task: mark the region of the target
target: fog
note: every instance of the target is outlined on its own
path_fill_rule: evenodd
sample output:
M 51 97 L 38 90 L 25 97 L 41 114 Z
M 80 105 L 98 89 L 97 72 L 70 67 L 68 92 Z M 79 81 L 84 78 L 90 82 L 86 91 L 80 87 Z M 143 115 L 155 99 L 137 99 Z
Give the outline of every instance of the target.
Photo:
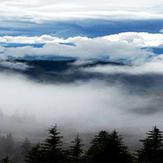
M 153 126 L 156 125 L 163 128 L 162 124 L 163 122 L 162 115 L 160 114 L 162 111 L 162 96 L 154 93 L 147 94 L 129 93 L 130 92 L 124 84 L 118 83 L 109 84 L 103 81 L 94 80 L 87 82 L 77 82 L 69 84 L 56 84 L 38 83 L 28 79 L 25 77 L 17 74 L 1 73 L 0 76 L 0 90 L 1 96 L 0 100 L 1 118 L 0 129 L 1 133 L 11 132 L 18 137 L 34 137 L 38 132 L 37 136 L 52 125 L 57 124 L 67 132 L 70 133 L 80 133 L 84 134 L 94 132 L 103 129 L 109 130 L 116 129 L 123 133 L 140 135 L 145 132 Z

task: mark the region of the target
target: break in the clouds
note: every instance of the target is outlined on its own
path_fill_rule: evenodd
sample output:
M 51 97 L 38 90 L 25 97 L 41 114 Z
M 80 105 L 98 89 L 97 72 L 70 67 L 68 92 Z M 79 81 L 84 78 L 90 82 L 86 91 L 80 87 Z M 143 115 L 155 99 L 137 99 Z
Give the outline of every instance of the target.
M 102 1 L 94 0 L 82 0 L 84 1 L 77 0 L 73 0 L 69 1 L 63 0 L 57 1 L 59 0 L 30 0 L 26 1 L 22 0 L 12 0 L 14 1 L 6 0 L 2 0 L 0 5 L 1 11 L 0 15 L 2 19 L 18 17 L 18 18 L 23 19 L 30 20 L 38 22 L 45 20 L 52 20 L 69 19 L 86 18 L 90 18 L 121 19 L 159 19 L 163 18 L 162 7 L 162 0 L 142 0 L 144 1 L 138 0 L 137 3 L 130 0 L 122 0 L 124 1 L 116 0 L 100 0 Z

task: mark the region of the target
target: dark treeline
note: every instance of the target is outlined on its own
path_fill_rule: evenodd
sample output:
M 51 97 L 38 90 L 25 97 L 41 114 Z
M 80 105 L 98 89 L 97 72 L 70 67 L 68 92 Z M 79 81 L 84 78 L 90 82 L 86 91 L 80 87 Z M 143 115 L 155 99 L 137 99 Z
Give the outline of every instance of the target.
M 87 150 L 84 150 L 84 145 L 79 135 L 76 136 L 69 147 L 63 147 L 63 143 L 62 139 L 63 137 L 59 131 L 58 132 L 57 126 L 55 126 L 49 130 L 48 136 L 42 143 L 36 144 L 31 145 L 28 139 L 25 139 L 23 143 L 15 143 L 13 138 L 11 134 L 0 138 L 0 157 L 2 163 L 163 163 L 163 136 L 162 132 L 156 126 L 150 131 L 146 133 L 146 138 L 140 140 L 142 147 L 138 150 L 133 153 L 131 153 L 126 145 L 124 144 L 122 136 L 115 130 L 111 132 L 104 131 L 100 131 L 97 135 L 95 135 L 90 144 Z

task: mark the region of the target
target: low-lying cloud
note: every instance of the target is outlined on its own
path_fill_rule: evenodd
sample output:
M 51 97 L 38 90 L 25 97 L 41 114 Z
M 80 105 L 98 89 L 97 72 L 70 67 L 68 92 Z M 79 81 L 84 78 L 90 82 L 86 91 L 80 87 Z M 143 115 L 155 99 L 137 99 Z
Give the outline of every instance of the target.
M 82 82 L 67 84 L 50 84 L 36 83 L 18 75 L 0 74 L 0 87 L 1 97 L 0 101 L 1 115 L 1 122 L 0 126 L 2 131 L 10 131 L 18 135 L 24 135 L 24 131 L 28 137 L 29 132 L 38 131 L 38 129 L 48 127 L 55 123 L 66 128 L 70 132 L 74 131 L 83 133 L 92 132 L 102 129 L 112 129 L 116 128 L 122 131 L 126 131 L 137 130 L 141 126 L 140 132 L 144 132 L 148 128 L 156 124 L 162 127 L 162 123 L 163 121 L 160 112 L 162 112 L 162 96 L 154 93 L 141 95 L 136 93 L 130 94 L 124 84 L 116 83 L 111 85 L 105 82 L 98 81 Z

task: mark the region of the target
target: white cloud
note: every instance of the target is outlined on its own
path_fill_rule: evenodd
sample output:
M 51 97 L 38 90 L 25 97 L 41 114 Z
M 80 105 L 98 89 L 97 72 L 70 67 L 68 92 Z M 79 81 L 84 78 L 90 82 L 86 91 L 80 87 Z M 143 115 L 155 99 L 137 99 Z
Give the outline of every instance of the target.
M 0 125 L 1 129 L 12 131 L 16 134 L 23 134 L 24 128 L 26 125 L 26 132 L 32 129 L 38 129 L 38 124 L 49 127 L 51 124 L 58 123 L 58 125 L 64 126 L 69 132 L 73 131 L 68 129 L 76 130 L 78 132 L 87 132 L 99 129 L 111 129 L 116 128 L 121 130 L 134 128 L 134 130 L 138 129 L 140 125 L 142 130 L 149 128 L 155 124 L 162 126 L 163 119 L 160 113 L 162 104 L 162 98 L 154 95 L 156 94 L 144 95 L 136 95 L 127 93 L 126 88 L 120 85 L 113 85 L 111 86 L 105 83 L 96 81 L 85 83 L 59 84 L 61 85 L 51 84 L 40 84 L 26 79 L 21 76 L 0 73 L 0 90 L 1 94 L 0 107 L 3 114 Z M 144 110 L 150 113 L 150 108 L 154 107 L 154 114 L 141 114 Z M 134 111 L 140 111 L 140 115 Z M 5 117 L 8 117 L 7 124 Z M 31 123 L 26 120 L 31 120 Z M 13 119 L 15 116 L 15 122 Z M 33 117 L 35 121 L 32 121 Z
M 31 67 L 24 63 L 15 62 L 1 61 L 0 64 L 0 66 L 12 69 L 17 70 L 25 71 L 26 70 Z
M 159 33 L 154 33 L 156 34 L 144 32 L 124 32 L 126 33 L 121 33 L 113 35 L 105 36 L 103 37 L 106 39 L 110 41 L 116 42 L 117 41 L 122 42 L 126 42 L 130 44 L 135 45 L 137 47 L 154 47 L 163 46 L 163 34 Z
M 127 32 L 129 33 L 122 33 L 115 35 L 111 35 L 100 37 L 95 38 L 81 37 L 71 37 L 66 39 L 55 37 L 48 35 L 37 36 L 33 37 L 17 36 L 18 37 L 10 36 L 6 36 L 0 37 L 0 42 L 4 44 L 5 43 L 9 44 L 10 43 L 27 43 L 31 44 L 44 43 L 45 45 L 40 48 L 31 47 L 31 46 L 6 48 L 1 46 L 1 57 L 4 58 L 7 56 L 11 56 L 20 57 L 26 55 L 54 55 L 67 56 L 83 58 L 99 57 L 104 56 L 109 56 L 111 60 L 118 59 L 129 59 L 133 61 L 140 62 L 145 61 L 148 56 L 152 56 L 153 54 L 152 52 L 146 49 L 141 48 L 148 47 L 161 47 L 163 40 L 163 34 L 138 33 L 134 33 Z M 67 43 L 73 44 L 71 45 L 65 43 Z
M 54 42 L 64 42 L 64 39 L 56 37 L 55 37 L 48 35 L 43 35 L 41 36 L 35 36 L 29 37 L 31 36 L 27 37 L 29 36 L 1 36 L 0 39 L 0 43 L 30 43 L 28 44 L 32 43 L 30 44 L 35 43 L 47 43 L 51 42 L 49 43 Z
M 162 30 L 161 28 L 160 33 L 163 33 L 163 29 Z
M 71 43 L 78 44 L 81 42 L 91 42 L 95 41 L 112 42 L 120 42 L 124 43 L 131 44 L 138 47 L 153 47 L 162 46 L 163 44 L 163 34 L 161 33 L 156 33 L 138 32 L 125 32 L 117 34 L 116 34 L 98 37 L 94 38 L 82 37 L 70 37 L 66 39 L 52 36 L 50 35 L 32 36 L 0 36 L 0 43 L 27 43 L 31 44 L 38 43 Z
M 94 38 L 82 37 L 71 37 L 66 39 L 55 37 L 48 35 L 37 36 L 33 37 L 17 36 L 18 37 L 10 36 L 6 36 L 0 37 L 0 42 L 9 44 L 10 43 L 27 43 L 31 44 L 44 43 L 45 45 L 41 48 L 37 48 L 29 46 L 13 48 L 7 48 L 1 47 L 1 55 L 2 61 L 8 56 L 20 57 L 26 55 L 35 55 L 33 56 L 42 55 L 42 56 L 51 55 L 68 56 L 81 58 L 83 60 L 73 63 L 77 65 L 82 65 L 88 63 L 83 59 L 105 56 L 109 56 L 111 60 L 115 60 L 122 59 L 131 60 L 134 66 L 125 66 L 121 67 L 117 66 L 101 66 L 84 70 L 96 72 L 111 73 L 127 73 L 131 74 L 158 73 L 163 74 L 163 59 L 162 54 L 156 55 L 147 48 L 157 47 L 162 48 L 163 46 L 163 34 L 159 33 L 154 34 L 150 33 L 140 32 L 141 33 L 133 32 L 125 32 L 127 33 L 122 33 L 111 35 Z M 148 49 L 141 49 L 146 48 Z
M 129 19 L 127 18 L 136 19 L 154 19 L 163 18 L 162 7 L 163 2 L 160 0 L 155 1 L 153 0 L 138 0 L 137 3 L 130 0 L 122 0 L 124 1 L 116 0 L 100 0 L 102 1 L 94 0 L 82 0 L 84 1 L 74 0 L 69 1 L 63 0 L 45 0 L 47 1 L 41 0 L 30 0 L 26 1 L 22 0 L 2 0 L 0 6 L 1 10 L 0 14 L 1 18 L 4 17 L 15 17 L 31 19 L 36 21 L 49 20 L 61 19 L 84 18 L 94 18 L 117 19 Z
M 119 73 L 135 75 L 152 74 L 163 74 L 163 61 L 162 59 L 160 60 L 153 60 L 149 62 L 147 62 L 143 64 L 135 66 L 109 66 L 111 65 L 105 66 L 99 66 L 87 68 L 82 69 L 87 72 L 92 72 L 108 74 L 119 74 Z

